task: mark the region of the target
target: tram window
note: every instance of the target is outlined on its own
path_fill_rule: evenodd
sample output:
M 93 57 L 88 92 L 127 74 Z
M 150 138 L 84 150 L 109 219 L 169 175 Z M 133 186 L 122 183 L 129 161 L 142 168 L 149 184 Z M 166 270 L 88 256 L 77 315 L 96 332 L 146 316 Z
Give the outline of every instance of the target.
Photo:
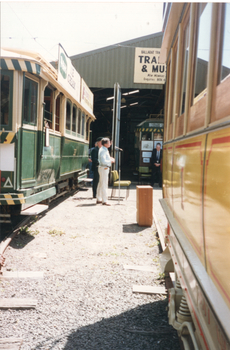
M 37 106 L 38 84 L 34 81 L 25 77 L 24 88 L 23 112 L 23 121 L 25 124 L 29 124 L 36 125 L 37 121 Z
M 2 70 L 1 75 L 1 112 L 0 127 L 3 128 L 10 130 L 12 127 L 12 81 L 13 77 L 12 72 L 3 72 Z
M 81 128 L 81 111 L 82 110 L 78 109 L 78 124 L 77 133 L 80 134 Z
M 189 22 L 188 25 L 186 27 L 184 34 L 184 47 L 183 60 L 183 64 L 182 83 L 182 92 L 181 99 L 180 114 L 178 115 L 182 115 L 184 113 L 185 109 L 185 102 L 186 86 L 187 70 L 188 62 L 189 44 Z
M 142 140 L 152 140 L 152 133 L 150 132 L 142 132 Z
M 226 2 L 225 7 L 225 11 L 224 26 L 223 45 L 222 53 L 221 72 L 221 80 L 222 80 L 230 74 L 230 4 Z
M 56 100 L 56 109 L 55 124 L 55 129 L 56 131 L 60 131 L 60 96 L 58 96 Z
M 210 46 L 211 32 L 211 25 L 212 7 L 212 3 L 202 4 L 204 3 L 199 3 L 199 9 L 198 40 L 196 62 L 195 82 L 194 89 L 194 99 L 193 104 L 201 97 L 202 97 L 207 86 L 207 82 L 208 66 Z M 197 98 L 195 97 L 200 96 Z
M 82 133 L 81 131 L 82 136 L 84 136 L 85 128 L 85 115 L 86 114 L 82 113 Z
M 74 104 L 73 108 L 73 112 L 72 123 L 72 131 L 75 132 L 76 132 L 76 126 L 77 112 L 77 108 Z
M 53 106 L 53 91 L 49 88 L 47 87 L 45 90 L 44 96 L 45 108 L 45 115 L 44 117 L 46 122 L 49 124 L 49 128 L 52 128 L 53 116 L 53 110 L 52 112 Z
M 71 120 L 71 102 L 67 100 L 66 109 L 66 130 L 70 130 Z

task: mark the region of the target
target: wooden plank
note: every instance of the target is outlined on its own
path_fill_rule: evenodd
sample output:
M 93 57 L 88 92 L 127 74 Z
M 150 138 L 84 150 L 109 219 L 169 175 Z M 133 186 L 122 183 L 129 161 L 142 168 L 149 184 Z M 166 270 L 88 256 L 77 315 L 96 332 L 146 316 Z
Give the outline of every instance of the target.
M 19 278 L 28 278 L 39 279 L 43 279 L 44 277 L 44 272 L 42 271 L 9 271 L 11 272 L 6 271 L 4 272 L 2 272 L 1 276 L 0 274 L 0 279 L 4 279 Z
M 23 341 L 22 339 L 18 338 L 0 338 L 0 350 L 19 350 Z
M 124 269 L 129 270 L 145 271 L 150 272 L 157 272 L 157 268 L 152 266 L 146 266 L 130 265 L 123 265 Z
M 37 304 L 37 300 L 28 298 L 1 298 L 0 301 L 0 309 L 22 309 L 35 308 Z
M 165 287 L 152 286 L 146 285 L 133 285 L 133 293 L 151 294 L 167 294 Z

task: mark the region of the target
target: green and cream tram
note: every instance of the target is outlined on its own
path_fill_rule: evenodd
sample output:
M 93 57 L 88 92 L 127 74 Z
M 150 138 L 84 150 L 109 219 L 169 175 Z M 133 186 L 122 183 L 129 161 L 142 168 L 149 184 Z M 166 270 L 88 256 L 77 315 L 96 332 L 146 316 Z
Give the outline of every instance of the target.
M 93 95 L 89 88 L 72 65 L 70 60 L 60 45 L 59 54 L 58 71 L 38 54 L 17 50 L 1 50 L 1 68 L 0 72 L 1 84 L 0 167 L 0 203 L 2 212 L 11 212 L 15 210 L 22 213 L 35 204 L 49 199 L 69 189 L 87 177 L 87 170 L 90 123 L 95 120 L 93 113 Z

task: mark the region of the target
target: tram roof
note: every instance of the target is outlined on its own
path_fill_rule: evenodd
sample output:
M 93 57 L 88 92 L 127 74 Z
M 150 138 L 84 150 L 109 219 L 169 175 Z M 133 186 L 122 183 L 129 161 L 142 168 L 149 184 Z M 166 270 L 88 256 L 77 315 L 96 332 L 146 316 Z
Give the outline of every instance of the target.
M 47 61 L 43 56 L 36 52 L 23 50 L 15 48 L 1 48 L 0 52 L 1 64 L 1 68 L 4 68 L 6 65 L 6 69 L 17 70 L 25 71 L 31 73 L 41 76 L 41 66 L 42 68 L 42 72 L 46 78 L 49 77 L 50 81 L 55 85 L 59 86 L 61 92 L 63 92 L 67 97 L 69 94 L 62 86 L 58 81 L 58 75 L 57 71 L 52 64 Z M 95 115 L 80 105 L 80 102 L 76 100 L 76 104 L 81 106 L 80 108 L 84 109 L 86 113 L 90 115 L 93 120 L 96 119 Z

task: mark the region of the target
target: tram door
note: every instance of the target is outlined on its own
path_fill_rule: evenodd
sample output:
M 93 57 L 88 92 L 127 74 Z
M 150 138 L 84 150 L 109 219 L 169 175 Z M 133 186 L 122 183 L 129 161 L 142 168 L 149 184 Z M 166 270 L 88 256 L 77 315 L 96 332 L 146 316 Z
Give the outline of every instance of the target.
M 24 188 L 31 187 L 35 184 L 36 180 L 37 162 L 37 139 L 38 135 L 37 124 L 37 113 L 38 87 L 38 83 L 35 81 L 26 77 L 24 78 L 23 97 L 22 119 L 21 140 L 21 187 Z

